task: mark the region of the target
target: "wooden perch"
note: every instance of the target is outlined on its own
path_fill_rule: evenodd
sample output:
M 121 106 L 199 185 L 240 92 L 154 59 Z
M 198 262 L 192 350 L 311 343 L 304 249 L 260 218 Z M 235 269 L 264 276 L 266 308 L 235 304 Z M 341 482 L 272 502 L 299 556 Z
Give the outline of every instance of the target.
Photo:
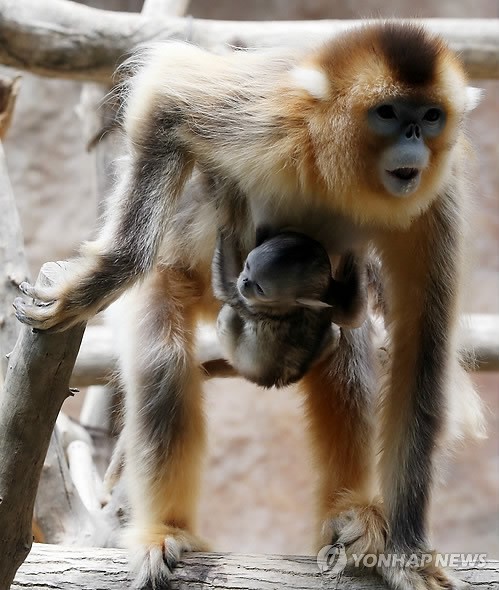
M 349 568 L 339 576 L 326 572 L 321 574 L 314 557 L 207 553 L 187 554 L 174 573 L 172 587 L 184 590 L 279 590 L 283 588 L 290 590 L 315 590 L 330 588 L 338 590 L 387 590 L 385 586 L 377 576 L 364 574 Z M 52 587 L 61 590 L 123 590 L 131 587 L 131 581 L 127 574 L 128 566 L 125 552 L 114 549 L 68 548 L 59 546 L 35 545 L 25 564 L 21 567 L 11 590 L 45 590 Z M 499 583 L 499 562 L 492 561 L 479 568 L 466 566 L 456 567 L 461 578 L 471 583 L 473 587 L 487 589 L 497 588 Z
M 237 22 L 178 18 L 157 14 L 149 15 L 113 12 L 89 7 L 66 0 L 0 0 L 0 63 L 42 75 L 108 83 L 117 65 L 139 44 L 153 40 L 186 39 L 207 49 L 217 49 L 231 45 L 243 47 L 262 47 L 316 43 L 359 23 L 359 21 L 337 20 L 264 22 Z M 472 78 L 499 79 L 499 19 L 421 19 L 430 30 L 444 35 L 452 48 L 461 54 Z
M 101 529 L 102 520 L 98 523 L 92 519 L 72 481 L 63 447 L 63 438 L 66 434 L 63 430 L 55 429 L 44 462 L 35 504 L 35 518 L 44 534 L 47 543 L 93 545 L 97 534 L 97 528 Z
M 19 91 L 21 78 L 20 76 L 17 76 L 12 79 L 7 79 L 3 77 L 0 78 L 0 140 L 4 139 L 9 129 L 13 114 L 15 103 Z
M 87 328 L 71 380 L 71 384 L 76 387 L 81 387 L 98 384 L 105 384 L 116 369 L 116 360 L 113 348 L 111 331 L 106 327 L 100 325 Z M 474 371 L 499 371 L 499 316 L 484 314 L 472 314 L 463 329 L 461 339 L 463 348 L 475 359 Z M 237 376 L 234 370 L 224 359 L 214 329 L 206 327 L 199 332 L 196 353 L 206 378 L 225 377 Z
M 31 522 L 36 493 L 44 460 L 55 423 L 62 404 L 69 394 L 69 380 L 84 331 L 84 325 L 57 334 L 34 333 L 30 328 L 23 326 L 13 352 L 10 356 L 0 404 L 0 590 L 8 590 L 17 569 L 29 552 L 32 541 Z M 55 282 L 62 271 L 62 264 L 48 263 L 43 266 L 38 279 L 37 285 Z

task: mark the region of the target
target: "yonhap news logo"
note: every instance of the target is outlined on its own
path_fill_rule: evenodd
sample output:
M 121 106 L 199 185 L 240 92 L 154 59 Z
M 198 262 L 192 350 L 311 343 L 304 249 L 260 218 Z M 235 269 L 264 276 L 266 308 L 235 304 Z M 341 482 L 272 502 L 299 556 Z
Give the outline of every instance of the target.
M 317 556 L 317 564 L 321 573 L 326 573 L 334 575 L 338 575 L 342 573 L 347 564 L 347 557 L 344 544 L 342 543 L 334 543 L 336 544 L 323 546 Z
M 350 562 L 354 568 L 372 569 L 385 568 L 404 568 L 423 569 L 431 564 L 443 568 L 463 566 L 478 568 L 483 567 L 487 564 L 487 553 L 452 553 L 422 552 L 413 554 L 383 553 L 378 554 L 372 553 L 351 553 Z M 342 573 L 347 566 L 348 560 L 344 543 L 338 542 L 332 545 L 327 545 L 322 548 L 317 555 L 317 563 L 319 571 L 324 574 L 337 575 Z

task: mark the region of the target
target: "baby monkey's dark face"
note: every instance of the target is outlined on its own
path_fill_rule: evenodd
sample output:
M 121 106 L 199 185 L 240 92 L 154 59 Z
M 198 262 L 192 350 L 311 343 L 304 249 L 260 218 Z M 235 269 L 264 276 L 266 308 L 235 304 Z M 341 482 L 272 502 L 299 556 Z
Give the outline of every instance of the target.
M 331 278 L 331 267 L 329 258 L 323 247 L 316 241 L 304 235 L 293 232 L 283 232 L 268 240 L 251 251 L 246 259 L 244 267 L 237 280 L 237 287 L 240 295 L 247 305 L 290 306 L 303 305 L 314 300 L 319 308 L 321 300 L 326 292 Z

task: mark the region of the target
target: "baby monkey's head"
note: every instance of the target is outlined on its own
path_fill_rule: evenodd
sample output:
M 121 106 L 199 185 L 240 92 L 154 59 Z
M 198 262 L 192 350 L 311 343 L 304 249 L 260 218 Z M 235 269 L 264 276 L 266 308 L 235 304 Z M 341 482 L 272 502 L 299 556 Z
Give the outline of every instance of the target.
M 328 254 L 318 242 L 307 236 L 295 232 L 285 231 L 267 240 L 250 252 L 245 262 L 244 267 L 237 280 L 237 287 L 240 295 L 248 306 L 272 306 L 283 307 L 301 306 L 321 308 L 329 306 L 323 300 L 331 280 L 331 266 Z

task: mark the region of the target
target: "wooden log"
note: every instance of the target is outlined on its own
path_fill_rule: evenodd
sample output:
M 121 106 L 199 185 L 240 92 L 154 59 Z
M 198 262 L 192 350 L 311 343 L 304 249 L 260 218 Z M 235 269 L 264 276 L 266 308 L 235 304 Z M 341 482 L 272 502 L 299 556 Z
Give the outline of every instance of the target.
M 131 13 L 119 13 L 92 8 L 66 0 L 0 0 L 0 63 L 42 75 L 108 83 L 117 65 L 139 44 L 153 40 L 186 39 L 208 49 L 216 50 L 229 45 L 256 47 L 308 45 L 319 42 L 361 22 L 359 21 L 339 20 L 260 22 L 238 22 L 177 18 L 155 14 L 151 16 Z M 454 50 L 461 54 L 471 77 L 499 79 L 499 19 L 421 19 L 423 23 L 431 30 L 444 36 Z
M 470 357 L 474 362 L 474 369 L 478 371 L 499 371 L 499 316 L 488 314 L 473 314 L 464 318 L 461 335 L 462 348 L 470 353 Z
M 78 388 L 106 384 L 116 370 L 116 356 L 113 347 L 113 340 L 111 332 L 106 326 L 89 326 L 86 331 L 71 379 L 71 385 Z M 200 360 L 205 378 L 236 376 L 235 371 L 224 359 L 217 339 L 214 330 L 206 329 L 200 333 L 198 341 L 197 355 Z
M 190 0 L 145 0 L 140 14 L 153 17 L 158 16 L 181 16 L 185 15 L 190 4 Z
M 55 429 L 44 462 L 35 503 L 35 518 L 42 530 L 47 543 L 64 544 L 94 545 L 102 526 L 102 518 L 98 521 L 92 519 L 71 479 L 68 465 L 63 447 L 63 441 L 68 435 L 64 429 Z
M 104 326 L 95 326 L 87 328 L 80 351 L 70 383 L 76 387 L 82 387 L 97 384 L 104 384 L 116 368 L 116 360 L 112 345 L 112 336 L 110 330 Z M 469 356 L 475 359 L 473 369 L 477 371 L 499 371 L 499 316 L 488 314 L 473 314 L 466 319 L 462 334 L 462 346 Z M 205 378 L 224 377 L 232 377 L 236 375 L 235 371 L 224 359 L 214 329 L 206 327 L 198 334 L 197 357 L 204 371 Z
M 0 403 L 0 532 L 0 590 L 8 590 L 17 569 L 29 552 L 32 542 L 31 522 L 36 493 L 43 464 L 57 416 L 65 399 L 69 396 L 69 380 L 84 331 L 84 325 L 80 325 L 62 333 L 54 334 L 35 332 L 26 326 L 22 327 L 14 350 L 10 356 Z M 57 282 L 64 264 L 47 263 L 42 267 L 37 284 Z
M 329 572 L 320 573 L 315 557 L 206 553 L 192 553 L 186 555 L 174 573 L 172 587 L 184 590 L 278 590 L 284 588 L 291 590 L 316 590 L 322 588 L 334 588 L 338 590 L 385 590 L 385 586 L 378 576 L 365 574 L 353 568 L 348 568 L 339 576 Z M 121 590 L 131 587 L 131 581 L 127 573 L 128 567 L 125 552 L 114 549 L 73 548 L 45 545 L 35 545 L 29 557 L 19 571 L 10 590 L 45 590 L 52 587 L 61 590 Z M 456 567 L 460 577 L 471 583 L 474 588 L 493 589 L 499 586 L 499 561 L 489 561 L 479 568 L 463 565 Z
M 10 127 L 16 100 L 20 87 L 21 76 L 17 76 L 11 79 L 7 79 L 3 77 L 0 78 L 0 140 L 4 139 Z

